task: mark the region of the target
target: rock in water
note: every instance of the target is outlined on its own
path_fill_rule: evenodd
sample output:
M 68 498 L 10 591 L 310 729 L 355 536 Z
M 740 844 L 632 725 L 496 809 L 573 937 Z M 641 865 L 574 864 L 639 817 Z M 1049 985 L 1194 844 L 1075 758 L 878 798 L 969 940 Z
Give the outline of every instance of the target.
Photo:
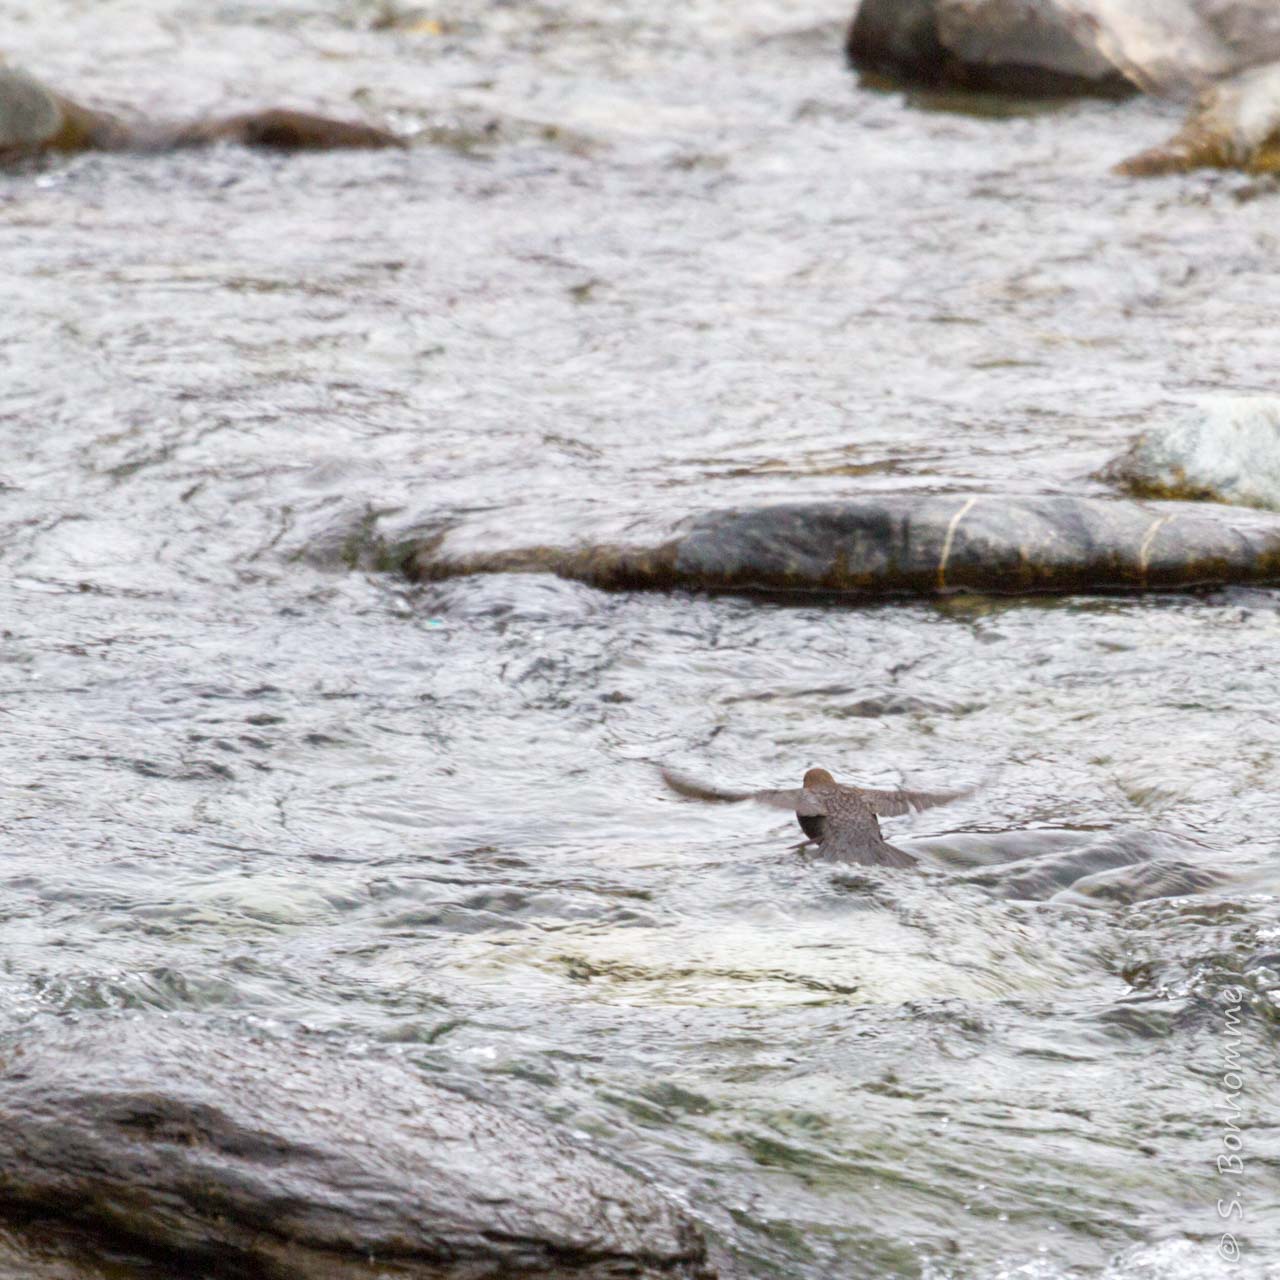
M 1141 434 L 1127 452 L 1107 466 L 1102 476 L 1141 496 L 1209 501 L 1280 510 L 1280 398 L 1259 396 L 1228 396 L 1208 398 L 1182 419 Z
M 16 69 L 0 66 L 0 152 L 35 150 L 47 144 L 60 130 L 62 116 L 55 96 L 36 80 Z
M 1120 97 L 1135 93 L 1135 86 L 1097 46 L 1094 27 L 1067 0 L 862 0 L 846 40 L 846 56 L 854 68 L 901 82 L 1039 97 L 1083 94 Z
M 1244 72 L 1205 91 L 1183 127 L 1166 142 L 1130 158 L 1115 167 L 1118 173 L 1133 176 L 1151 176 L 1208 167 L 1236 168 L 1255 173 L 1280 172 L 1280 62 L 1275 62 Z
M 72 152 L 88 149 L 114 149 L 128 145 L 129 133 L 116 118 L 89 109 L 48 89 L 30 76 L 13 68 L 0 67 L 0 158 L 50 151 Z
M 1136 91 L 1184 96 L 1203 90 L 1212 82 L 1280 58 L 1280 8 L 1267 0 L 864 0 L 848 33 L 847 52 L 854 67 L 906 82 L 949 85 L 1029 96 L 1084 94 L 1120 96 Z
M 702 518 L 680 543 L 675 563 L 685 577 L 736 585 L 927 593 L 960 590 L 1023 592 L 1170 588 L 1230 581 L 1280 581 L 1280 519 L 1274 516 L 1179 503 L 1148 504 L 1063 497 L 937 497 L 929 495 L 883 495 L 863 501 L 718 513 Z
M 943 495 L 909 493 L 871 495 L 844 502 L 796 504 L 711 512 L 690 520 L 676 536 L 655 546 L 519 547 L 454 555 L 437 534 L 405 556 L 404 569 L 413 579 L 434 580 L 480 573 L 548 571 L 610 590 L 671 589 L 715 591 L 817 591 L 857 596 L 926 595 L 963 591 L 1014 593 L 1181 589 L 1231 584 L 1280 582 L 1280 514 L 1190 502 L 1143 502 L 1061 496 Z
M 171 145 L 194 146 L 224 142 L 284 151 L 314 150 L 404 148 L 404 140 L 384 130 L 358 122 L 341 121 L 291 109 L 274 108 L 197 124 L 183 129 L 172 138 Z
M 227 142 L 286 151 L 405 147 L 405 141 L 388 131 L 359 122 L 343 121 L 286 108 L 270 108 L 219 119 L 197 121 L 186 125 L 143 121 L 130 125 L 57 94 L 19 70 L 0 66 L 0 159 L 51 151 L 72 152 L 87 150 L 159 150 Z
M 1143 176 L 1207 167 L 1237 168 L 1257 173 L 1280 171 L 1280 6 L 1270 0 L 863 0 L 848 34 L 846 49 L 849 62 L 861 71 L 903 82 L 1001 92 L 1025 97 L 1082 94 L 1121 96 L 1135 91 L 1200 99 L 1188 121 L 1172 139 L 1117 165 L 1120 174 Z
M 60 1223 L 79 1239 L 92 1232 L 180 1265 L 168 1274 L 192 1275 L 215 1263 L 219 1274 L 269 1276 L 276 1280 L 368 1280 L 384 1266 L 400 1277 L 480 1277 L 708 1277 L 704 1242 L 694 1224 L 647 1183 L 540 1125 L 436 1085 L 392 1060 L 343 1057 L 314 1044 L 250 1039 L 219 1033 L 189 1019 L 141 1017 L 45 1032 L 0 1050 L 0 1216 L 39 1218 L 42 1233 Z

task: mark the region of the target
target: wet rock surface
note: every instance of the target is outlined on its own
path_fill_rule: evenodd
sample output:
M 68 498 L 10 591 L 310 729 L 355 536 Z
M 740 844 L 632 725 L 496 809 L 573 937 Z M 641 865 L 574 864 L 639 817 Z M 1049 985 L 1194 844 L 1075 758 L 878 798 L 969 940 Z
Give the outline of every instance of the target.
M 60 114 L 55 97 L 37 81 L 17 69 L 0 66 L 0 152 L 17 148 L 37 148 L 48 143 L 59 130 Z
M 1130 903 L 1155 898 L 1181 896 L 1220 886 L 1229 878 L 1226 869 L 1215 864 L 1211 850 L 1192 840 L 1165 832 L 1121 829 L 1097 831 L 1045 830 L 962 834 L 911 843 L 934 862 L 984 864 L 956 871 L 957 879 L 1007 899 L 1033 901 L 1045 900 L 1098 903 Z
M 1135 85 L 1098 48 L 1091 31 L 1069 7 L 1049 0 L 1033 5 L 1012 0 L 906 0 L 863 0 L 846 37 L 846 55 L 853 68 L 902 82 L 1039 97 L 1081 94 L 1122 97 L 1135 92 Z
M 1229 583 L 1271 582 L 1280 579 L 1280 518 L 1268 514 L 1202 507 L 1192 503 L 1147 503 L 1062 497 L 935 496 L 883 495 L 842 503 L 781 505 L 753 510 L 712 513 L 694 520 L 682 534 L 652 548 L 527 549 L 451 558 L 431 546 L 408 557 L 407 571 L 420 580 L 478 573 L 548 571 L 606 588 L 679 588 L 697 590 L 817 591 L 857 595 L 932 594 L 960 591 L 1015 593 L 1179 589 Z
M 1116 167 L 1119 173 L 1134 176 L 1154 176 L 1203 168 L 1232 168 L 1254 173 L 1280 173 L 1280 63 L 1273 63 L 1244 72 L 1206 90 L 1182 128 L 1167 141 L 1127 159 Z
M 0 159 L 48 151 L 68 152 L 92 149 L 110 149 L 126 145 L 129 137 L 127 129 L 110 115 L 94 111 L 51 90 L 18 68 L 0 66 Z
M 92 150 L 164 150 L 228 142 L 280 150 L 360 149 L 404 146 L 403 140 L 386 131 L 366 124 L 347 122 L 296 110 L 272 108 L 182 125 L 147 121 L 129 123 L 62 96 L 21 70 L 0 66 L 0 160 L 48 152 L 74 152 Z
M 1046 0 L 864 0 L 849 29 L 845 51 L 853 67 L 911 83 L 938 84 L 1035 96 L 1078 93 L 1117 96 L 1136 91 L 1183 95 L 1218 79 L 1280 57 L 1280 12 L 1257 0 Z
M 296 110 L 273 108 L 195 124 L 175 131 L 170 135 L 168 144 L 176 147 L 208 145 L 225 142 L 285 151 L 304 150 L 373 149 L 405 146 L 404 142 L 386 131 L 360 122 L 347 122 Z M 162 144 L 166 135 L 161 131 Z
M 696 1226 L 652 1187 L 581 1146 L 495 1106 L 437 1086 L 393 1061 L 339 1056 L 315 1045 L 228 1036 L 189 1021 L 146 1018 L 43 1031 L 11 1040 L 0 1049 L 0 1210 L 19 1235 L 34 1219 L 45 1242 L 65 1226 L 72 1245 L 95 1234 L 198 1274 L 211 1267 L 220 1274 L 339 1278 L 379 1274 L 382 1267 L 404 1276 L 704 1276 L 705 1247 Z
M 1270 397 L 1242 396 L 1205 399 L 1200 405 L 1186 409 L 1177 420 L 1145 432 L 1102 472 L 1105 478 L 1139 496 L 1206 501 L 1280 510 L 1280 400 Z
M 853 68 L 894 81 L 1039 97 L 1085 94 L 1120 97 L 1135 91 L 1178 97 L 1200 94 L 1200 101 L 1177 135 L 1118 164 L 1117 173 L 1140 177 L 1210 166 L 1268 173 L 1280 168 L 1280 39 L 1280 9 L 1260 2 L 1191 3 L 1186 0 L 921 0 L 865 0 L 849 30 L 845 52 Z

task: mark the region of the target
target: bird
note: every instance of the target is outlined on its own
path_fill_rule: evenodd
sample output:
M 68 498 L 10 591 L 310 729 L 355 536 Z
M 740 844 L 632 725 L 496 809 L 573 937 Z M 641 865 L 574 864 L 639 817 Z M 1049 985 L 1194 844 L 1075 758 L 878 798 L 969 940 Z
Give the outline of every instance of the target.
M 972 789 L 942 792 L 929 792 L 909 789 L 881 790 L 838 783 L 827 769 L 814 766 L 805 773 L 801 788 L 748 791 L 732 791 L 706 786 L 667 768 L 660 769 L 663 779 L 672 790 L 685 797 L 707 801 L 726 802 L 756 801 L 774 807 L 793 810 L 806 836 L 818 844 L 818 856 L 825 860 L 873 866 L 908 868 L 918 866 L 918 858 L 884 841 L 877 817 L 897 816 L 951 802 L 970 794 Z

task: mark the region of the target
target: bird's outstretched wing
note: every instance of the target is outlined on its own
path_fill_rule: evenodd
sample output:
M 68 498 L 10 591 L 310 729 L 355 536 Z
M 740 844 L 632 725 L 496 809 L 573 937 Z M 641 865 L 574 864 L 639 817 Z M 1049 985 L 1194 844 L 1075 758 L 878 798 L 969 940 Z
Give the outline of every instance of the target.
M 851 786 L 846 789 L 854 792 L 879 817 L 891 817 L 947 804 L 972 794 L 973 788 L 942 792 L 930 792 L 906 789 L 880 790 Z
M 820 797 L 802 788 L 752 791 L 732 791 L 707 786 L 663 767 L 660 772 L 667 785 L 680 795 L 699 800 L 717 802 L 735 802 L 752 801 L 787 810 L 806 816 L 822 816 L 826 810 Z

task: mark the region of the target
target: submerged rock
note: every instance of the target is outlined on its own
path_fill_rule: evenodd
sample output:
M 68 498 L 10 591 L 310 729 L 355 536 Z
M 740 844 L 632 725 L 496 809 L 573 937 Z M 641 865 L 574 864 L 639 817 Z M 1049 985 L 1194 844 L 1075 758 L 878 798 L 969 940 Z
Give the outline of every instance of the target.
M 1160 858 L 1139 865 L 1115 868 L 1084 877 L 1054 895 L 1052 901 L 1082 905 L 1124 905 L 1163 898 L 1189 896 L 1223 888 L 1233 882 L 1231 874 L 1226 869 L 1174 858 Z
M 1208 167 L 1238 169 L 1255 173 L 1280 172 L 1280 61 L 1244 72 L 1205 91 L 1184 125 L 1172 138 L 1117 165 L 1116 172 L 1134 176 L 1151 176 Z
M 707 1277 L 704 1243 L 692 1222 L 648 1184 L 588 1150 L 511 1113 L 430 1083 L 404 1065 L 371 1058 L 353 1060 L 310 1044 L 236 1038 L 183 1019 L 153 1017 L 48 1031 L 0 1051 L 0 1213 L 18 1236 L 34 1220 L 44 1241 L 63 1228 L 69 1240 L 121 1242 L 189 1277 L 215 1267 L 218 1274 L 338 1280 L 387 1274 L 410 1277 Z
M 1112 462 L 1102 473 L 1105 478 L 1141 496 L 1209 501 L 1280 510 L 1280 398 L 1258 396 L 1209 398 L 1179 421 L 1140 434 L 1127 452 Z
M 147 150 L 203 145 L 222 141 L 286 150 L 402 147 L 403 140 L 384 130 L 361 123 L 344 122 L 288 109 L 274 108 L 185 125 L 145 122 L 129 125 L 109 115 L 95 111 L 54 92 L 24 72 L 0 66 L 0 159 L 57 151 L 142 149 Z
M 403 141 L 381 129 L 358 122 L 344 122 L 296 110 L 275 108 L 192 125 L 176 132 L 170 140 L 173 146 L 196 146 L 224 142 L 280 150 L 372 149 L 404 146 Z
M 1014 593 L 1179 589 L 1234 583 L 1280 582 L 1280 515 L 1173 501 L 1156 503 L 1064 497 L 938 496 L 912 493 L 870 496 L 850 502 L 784 505 L 709 513 L 692 521 L 680 535 L 651 549 L 605 546 L 570 549 L 539 547 L 451 557 L 438 541 L 429 542 L 408 558 L 405 570 L 416 579 L 437 579 L 486 572 L 552 572 L 606 588 L 759 591 L 817 591 L 855 595 L 934 594 L 962 591 Z
M 988 859 L 992 850 L 1006 849 L 1015 855 L 1009 860 L 956 874 L 958 880 L 990 891 L 1000 897 L 1017 900 L 1074 902 L 1078 905 L 1126 903 L 1201 892 L 1227 882 L 1227 873 L 1204 862 L 1210 851 L 1192 840 L 1154 831 L 1120 829 L 1099 831 L 1041 831 L 991 833 L 970 837 L 969 844 L 978 846 Z M 938 841 L 945 848 L 948 843 L 964 848 L 964 841 L 951 836 Z

